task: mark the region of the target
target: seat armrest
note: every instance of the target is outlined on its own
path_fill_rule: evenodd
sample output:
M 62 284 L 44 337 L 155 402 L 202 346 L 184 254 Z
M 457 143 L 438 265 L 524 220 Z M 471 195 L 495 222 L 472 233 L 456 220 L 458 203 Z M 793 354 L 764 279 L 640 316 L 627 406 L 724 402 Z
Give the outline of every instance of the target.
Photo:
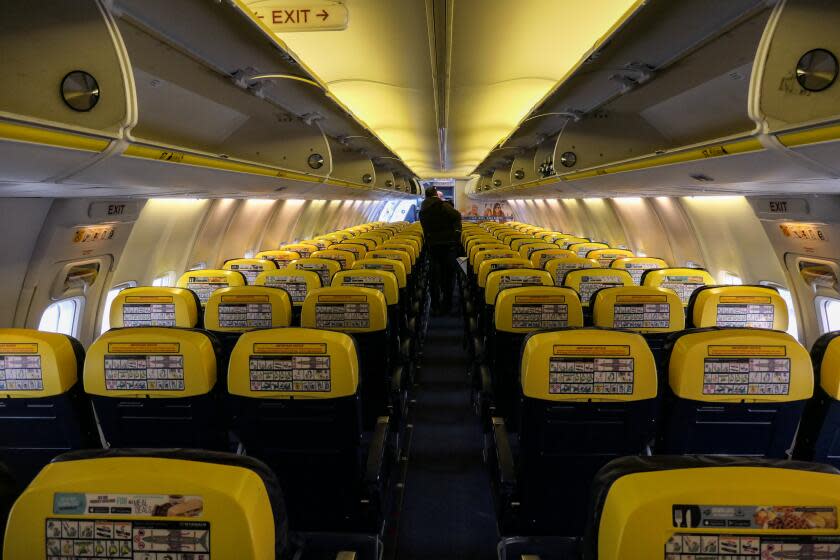
M 491 421 L 494 438 L 500 488 L 506 494 L 510 495 L 516 490 L 516 481 L 515 466 L 509 438 L 504 419 L 500 417 L 493 417 Z
M 405 368 L 405 364 L 398 364 L 391 369 L 390 382 L 390 392 L 392 397 L 397 396 L 404 390 L 404 380 L 403 380 Z
M 386 416 L 381 416 L 377 418 L 373 437 L 371 441 L 367 459 L 365 474 L 365 483 L 371 485 L 375 485 L 381 482 L 383 472 L 389 433 L 390 433 L 390 417 Z

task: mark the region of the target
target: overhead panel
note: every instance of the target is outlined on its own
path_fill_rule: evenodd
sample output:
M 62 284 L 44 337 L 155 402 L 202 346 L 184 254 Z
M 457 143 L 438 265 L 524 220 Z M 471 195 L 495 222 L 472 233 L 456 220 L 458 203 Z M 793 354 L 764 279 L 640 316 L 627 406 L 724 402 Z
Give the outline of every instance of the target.
M 524 117 L 597 47 L 615 26 L 631 15 L 642 3 L 635 0 L 594 0 L 586 3 L 575 0 L 519 0 L 515 2 L 489 2 L 482 0 L 459 0 L 454 4 L 453 21 L 453 37 L 447 138 L 449 175 L 466 176 L 503 140 L 513 131 Z

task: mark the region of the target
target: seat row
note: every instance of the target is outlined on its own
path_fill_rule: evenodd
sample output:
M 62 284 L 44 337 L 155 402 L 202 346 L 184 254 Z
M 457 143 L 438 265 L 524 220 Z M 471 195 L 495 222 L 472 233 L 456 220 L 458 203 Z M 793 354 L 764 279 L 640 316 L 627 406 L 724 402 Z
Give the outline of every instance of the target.
M 283 486 L 289 523 L 298 532 L 379 534 L 389 499 L 389 474 L 397 453 L 396 426 L 386 411 L 379 411 L 371 427 L 364 424 L 371 402 L 366 399 L 360 353 L 354 338 L 345 333 L 296 327 L 256 330 L 242 334 L 228 359 L 223 356 L 218 338 L 203 330 L 175 328 L 138 327 L 110 330 L 93 343 L 85 356 L 69 336 L 22 329 L 0 330 L 3 380 L 0 439 L 0 461 L 6 463 L 18 488 L 23 488 L 39 470 L 63 452 L 104 447 L 116 450 L 131 448 L 161 449 L 184 448 L 223 453 L 239 450 L 267 464 Z
M 0 329 L 0 460 L 9 466 L 10 485 L 20 491 L 56 454 L 80 449 L 69 457 L 156 457 L 245 466 L 267 481 L 272 500 L 279 496 L 277 480 L 283 488 L 282 510 L 273 509 L 279 552 L 289 546 L 285 534 L 290 524 L 298 544 L 305 542 L 310 553 L 325 546 L 327 551 L 348 544 L 365 559 L 381 555 L 381 529 L 390 498 L 390 471 L 399 451 L 401 418 L 407 399 L 404 367 L 412 362 L 399 343 L 399 288 L 397 275 L 387 270 L 347 270 L 331 288 L 312 287 L 298 307 L 297 321 L 289 292 L 277 287 L 225 283 L 230 278 L 244 278 L 238 270 L 190 272 L 211 287 L 204 297 L 188 288 L 139 287 L 123 290 L 112 303 L 110 315 L 112 328 L 93 343 L 86 353 L 72 337 L 23 329 Z M 170 551 L 195 552 L 183 558 L 207 558 L 211 532 L 186 522 L 171 530 L 131 532 L 131 542 L 123 542 L 110 522 L 109 542 L 95 543 L 85 532 L 52 536 L 48 522 L 47 558 L 96 557 L 171 558 Z M 175 517 L 200 517 L 203 495 L 141 496 L 118 496 L 123 512 L 151 507 L 178 511 Z M 239 497 L 247 502 L 254 494 L 250 486 Z M 141 556 L 125 552 L 134 545 L 133 552 L 160 551 Z M 197 451 L 148 451 L 186 447 Z M 108 475 L 92 479 L 108 483 Z M 292 321 L 310 328 L 291 327 Z
M 370 558 L 359 553 L 365 542 L 348 542 L 347 534 L 331 555 L 324 554 L 324 542 L 290 530 L 283 485 L 263 463 L 246 456 L 183 450 L 117 450 L 70 453 L 49 464 L 16 502 L 9 517 L 3 551 L 7 560 L 28 560 L 32 558 L 134 558 L 143 560 L 233 558 L 244 560 L 280 560 L 318 558 Z M 584 539 L 550 535 L 538 540 L 516 538 L 504 540 L 499 548 L 499 559 L 605 560 L 789 559 L 835 559 L 840 553 L 840 472 L 828 466 L 810 463 L 700 456 L 683 457 L 625 457 L 610 462 L 597 474 L 589 491 L 591 498 L 582 513 L 587 525 Z M 556 507 L 575 507 L 560 500 Z

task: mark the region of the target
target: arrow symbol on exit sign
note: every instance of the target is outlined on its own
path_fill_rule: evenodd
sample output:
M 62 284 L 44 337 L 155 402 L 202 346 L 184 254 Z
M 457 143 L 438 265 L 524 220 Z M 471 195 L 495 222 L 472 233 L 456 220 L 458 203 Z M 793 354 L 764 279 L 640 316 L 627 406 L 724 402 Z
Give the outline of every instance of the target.
M 316 16 L 322 18 L 322 21 L 326 21 L 326 20 L 329 16 L 329 14 L 325 9 L 320 12 L 321 13 L 316 14 Z

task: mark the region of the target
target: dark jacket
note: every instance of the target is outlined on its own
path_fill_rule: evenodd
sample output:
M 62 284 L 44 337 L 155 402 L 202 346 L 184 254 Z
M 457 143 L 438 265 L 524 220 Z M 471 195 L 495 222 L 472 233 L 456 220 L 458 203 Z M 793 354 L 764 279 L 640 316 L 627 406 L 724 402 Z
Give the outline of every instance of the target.
M 461 215 L 456 209 L 436 197 L 426 197 L 421 205 L 419 217 L 423 230 L 426 243 L 431 246 L 458 243 L 461 229 Z

